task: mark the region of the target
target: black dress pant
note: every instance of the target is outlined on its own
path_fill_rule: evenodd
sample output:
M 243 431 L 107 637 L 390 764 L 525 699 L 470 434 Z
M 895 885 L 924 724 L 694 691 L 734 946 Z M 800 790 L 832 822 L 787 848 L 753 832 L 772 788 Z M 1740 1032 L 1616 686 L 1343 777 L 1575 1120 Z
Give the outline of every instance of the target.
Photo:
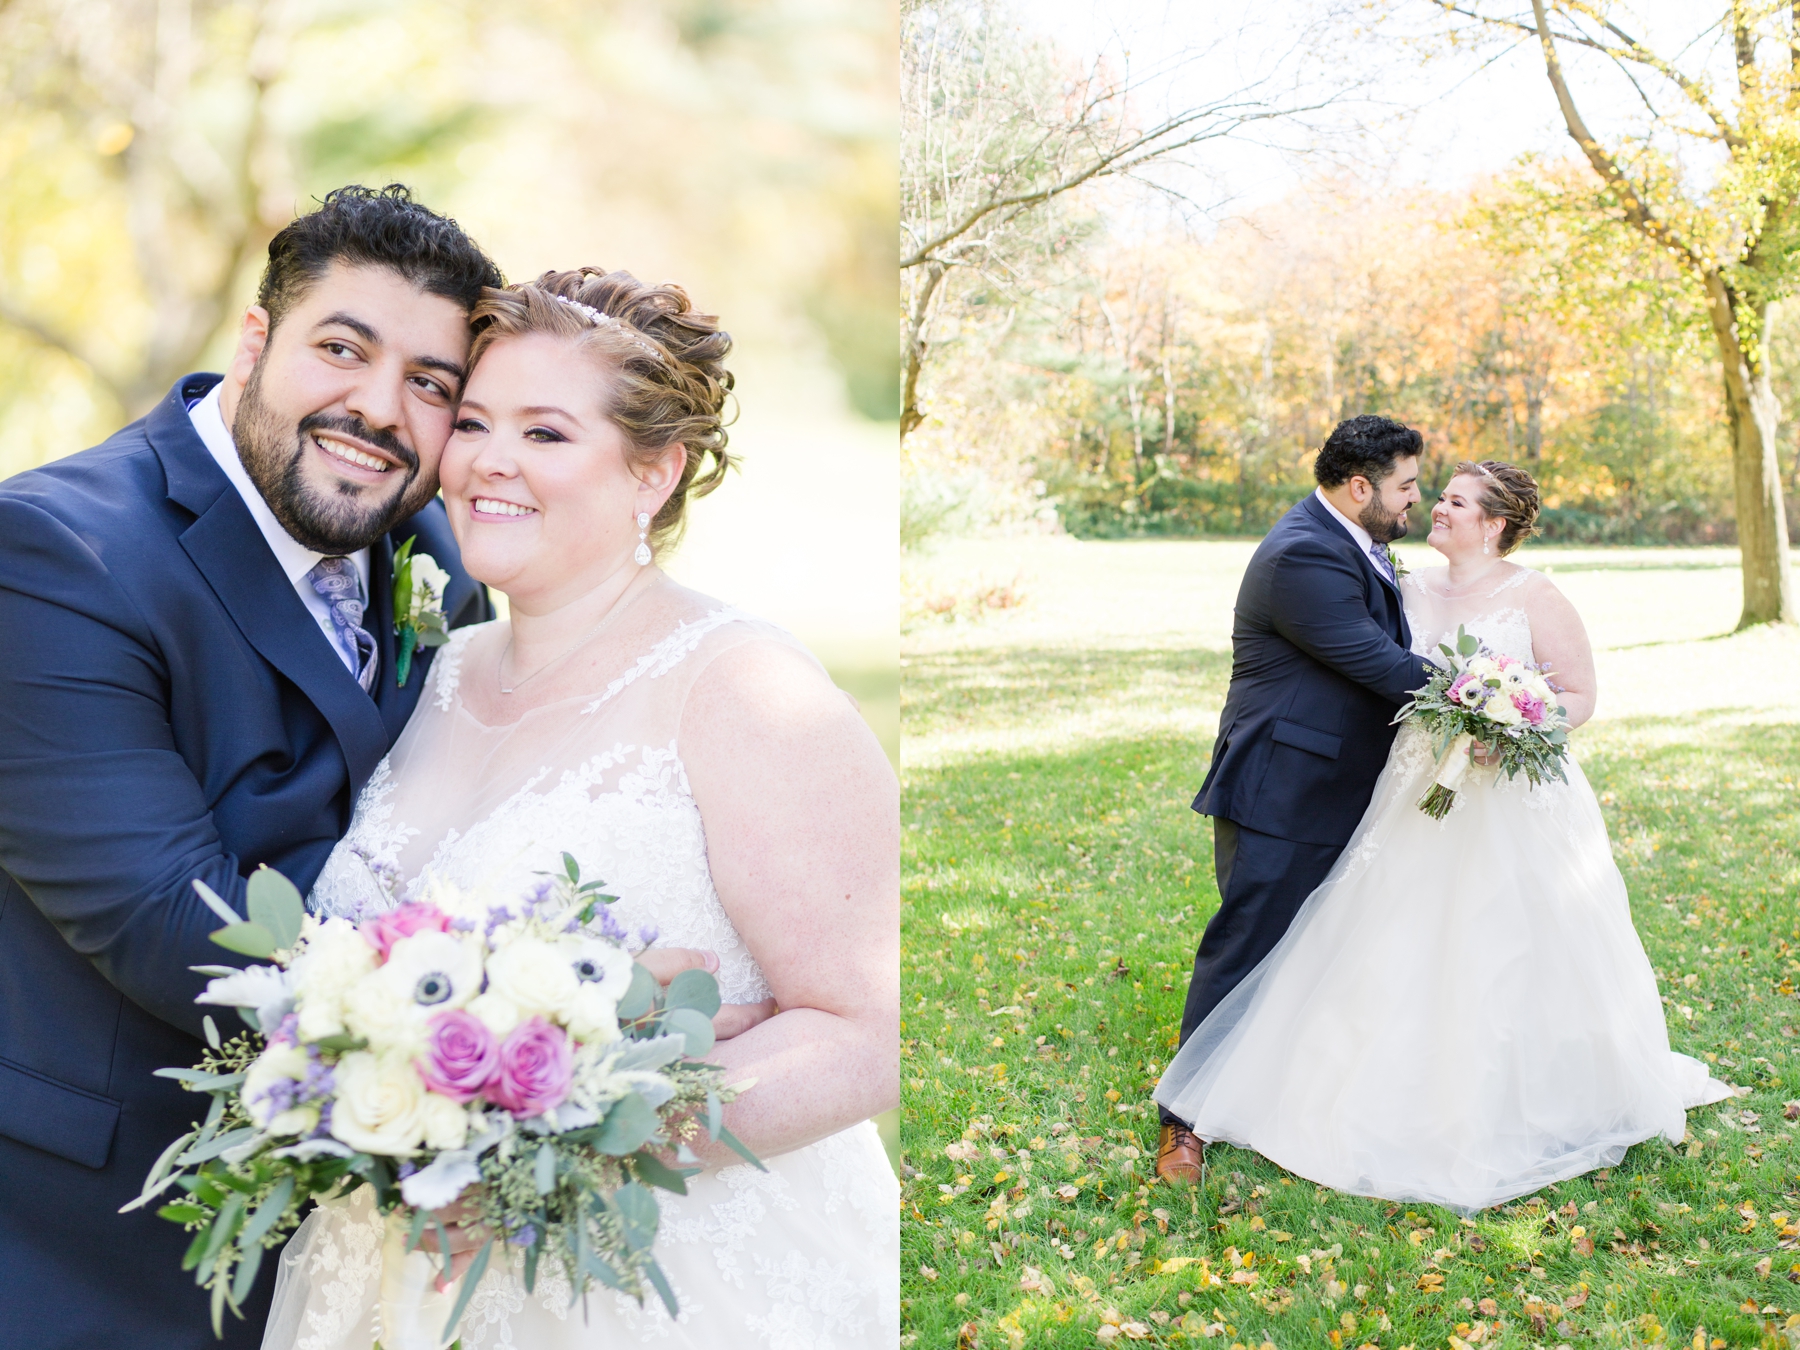
M 1342 846 L 1299 843 L 1256 832 L 1227 819 L 1215 818 L 1215 871 L 1222 904 L 1207 925 L 1197 951 L 1180 1030 L 1180 1041 L 1184 1044 L 1215 1006 L 1264 959 L 1286 932 L 1301 905 L 1326 877 L 1342 850 Z M 1164 1123 L 1177 1122 L 1177 1117 L 1161 1112 Z

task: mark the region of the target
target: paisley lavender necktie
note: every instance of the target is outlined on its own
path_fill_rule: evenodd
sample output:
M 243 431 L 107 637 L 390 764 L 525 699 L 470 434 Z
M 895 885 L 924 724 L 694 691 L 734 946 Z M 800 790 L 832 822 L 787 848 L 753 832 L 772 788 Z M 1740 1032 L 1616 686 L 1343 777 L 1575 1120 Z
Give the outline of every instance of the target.
M 1378 571 L 1389 581 L 1397 584 L 1394 570 L 1387 554 L 1386 548 L 1381 543 L 1371 543 L 1369 553 Z
M 375 637 L 361 625 L 365 607 L 360 579 L 354 565 L 345 557 L 326 557 L 308 572 L 307 577 L 314 589 L 327 603 L 334 627 L 337 642 L 353 663 L 358 683 L 366 693 L 372 689 L 378 665 L 378 648 Z

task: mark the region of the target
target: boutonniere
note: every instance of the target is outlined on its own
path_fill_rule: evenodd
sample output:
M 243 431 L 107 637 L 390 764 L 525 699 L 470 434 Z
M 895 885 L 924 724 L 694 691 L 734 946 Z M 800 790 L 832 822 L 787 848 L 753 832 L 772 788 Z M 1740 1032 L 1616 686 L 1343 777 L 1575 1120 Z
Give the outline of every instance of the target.
M 395 630 L 400 640 L 396 674 L 398 686 L 404 687 L 409 676 L 413 654 L 417 648 L 442 646 L 449 638 L 442 602 L 450 577 L 428 554 L 412 555 L 413 535 L 396 551 L 394 569 L 394 602 Z
M 1396 583 L 1408 574 L 1408 570 L 1404 565 L 1400 557 L 1389 543 L 1383 545 L 1390 566 L 1393 570 Z

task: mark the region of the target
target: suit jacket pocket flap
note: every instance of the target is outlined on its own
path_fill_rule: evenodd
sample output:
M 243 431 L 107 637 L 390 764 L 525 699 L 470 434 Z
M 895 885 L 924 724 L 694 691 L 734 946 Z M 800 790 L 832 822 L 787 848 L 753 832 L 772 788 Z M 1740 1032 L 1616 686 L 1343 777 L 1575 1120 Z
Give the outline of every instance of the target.
M 120 1103 L 57 1081 L 0 1058 L 0 1134 L 92 1169 L 105 1167 L 120 1112 Z
M 1274 723 L 1272 738 L 1276 743 L 1285 744 L 1330 759 L 1338 759 L 1343 738 L 1291 721 L 1280 719 Z

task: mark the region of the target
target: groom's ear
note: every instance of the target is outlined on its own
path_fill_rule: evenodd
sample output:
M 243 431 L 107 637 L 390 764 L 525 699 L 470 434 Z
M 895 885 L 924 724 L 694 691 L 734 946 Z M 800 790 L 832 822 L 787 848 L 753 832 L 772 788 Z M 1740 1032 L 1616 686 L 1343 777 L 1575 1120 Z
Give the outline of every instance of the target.
M 222 410 L 228 427 L 233 424 L 237 400 L 266 348 L 270 334 L 270 315 L 267 309 L 258 304 L 247 308 L 241 322 L 236 347 L 225 374 L 224 385 L 221 395 Z
M 1365 504 L 1373 497 L 1375 490 L 1369 479 L 1361 475 L 1353 475 L 1348 481 L 1347 485 L 1353 501 L 1359 505 Z

